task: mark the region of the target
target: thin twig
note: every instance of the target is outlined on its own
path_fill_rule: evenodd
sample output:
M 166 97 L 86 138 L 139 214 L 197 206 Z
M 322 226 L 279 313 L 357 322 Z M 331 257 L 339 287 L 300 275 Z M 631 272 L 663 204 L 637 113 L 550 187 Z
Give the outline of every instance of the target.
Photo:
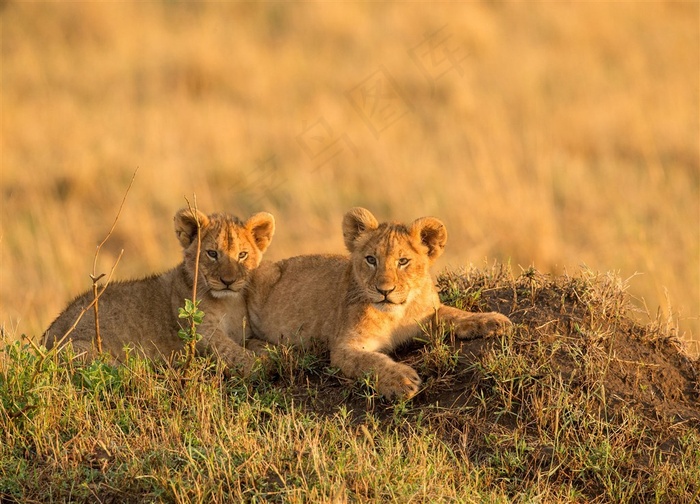
M 197 247 L 195 259 L 195 267 L 192 294 L 192 301 L 196 308 L 197 293 L 198 273 L 201 249 L 201 225 L 198 218 L 196 194 L 193 194 L 194 207 L 191 205 L 189 200 L 185 197 L 189 209 L 195 221 L 197 229 Z M 190 318 L 190 338 L 188 342 L 187 358 L 184 367 L 185 371 L 188 369 L 195 354 L 195 346 L 197 341 L 196 336 L 197 325 L 193 317 Z
M 92 286 L 94 302 L 94 308 L 95 340 L 95 345 L 99 354 L 102 354 L 102 340 L 99 327 L 99 315 L 98 302 L 99 298 L 98 293 L 98 282 L 105 274 L 101 274 L 96 277 L 91 273 L 90 277 L 92 281 Z
M 136 168 L 122 199 L 116 216 L 112 225 L 107 235 L 97 247 L 94 257 L 92 274 L 90 276 L 92 284 L 94 300 L 93 302 L 95 318 L 95 344 L 98 354 L 102 354 L 102 340 L 99 325 L 99 299 L 97 283 L 105 274 L 96 275 L 96 270 L 98 257 L 102 247 L 112 235 L 121 214 L 125 202 L 138 171 L 138 168 Z M 102 291 L 103 292 L 107 285 L 106 284 Z

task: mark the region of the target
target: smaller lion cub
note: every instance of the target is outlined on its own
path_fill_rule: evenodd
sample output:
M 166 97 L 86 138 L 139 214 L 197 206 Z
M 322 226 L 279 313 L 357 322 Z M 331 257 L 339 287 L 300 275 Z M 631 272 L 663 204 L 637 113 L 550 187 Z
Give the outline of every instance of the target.
M 123 359 L 125 347 L 130 347 L 145 357 L 153 359 L 167 359 L 185 347 L 177 334 L 183 321 L 178 318 L 178 309 L 183 306 L 186 298 L 191 300 L 197 250 L 197 221 L 199 222 L 201 242 L 197 296 L 201 301 L 200 308 L 206 315 L 197 330 L 203 337 L 196 345 L 199 352 L 217 354 L 229 368 L 245 375 L 252 370 L 255 360 L 254 355 L 241 347 L 250 335 L 244 293 L 253 270 L 257 268 L 274 235 L 275 225 L 273 215 L 264 212 L 256 213 L 243 223 L 236 217 L 225 214 L 206 215 L 196 210 L 196 218 L 190 209 L 181 209 L 174 217 L 175 233 L 184 251 L 184 259 L 178 266 L 164 273 L 137 280 L 110 283 L 99 299 L 99 322 L 104 350 L 118 360 Z M 93 300 L 92 292 L 88 291 L 78 297 L 57 317 L 44 334 L 43 340 L 47 348 L 51 348 L 64 337 L 85 307 Z M 76 353 L 94 356 L 95 321 L 93 309 L 88 309 L 69 336 Z
M 394 361 L 385 353 L 421 334 L 422 328 L 432 326 L 436 318 L 452 326 L 457 337 L 463 339 L 488 336 L 508 331 L 512 325 L 507 317 L 499 313 L 472 313 L 442 305 L 429 272 L 429 267 L 443 252 L 447 238 L 446 228 L 440 220 L 432 217 L 419 218 L 409 225 L 394 223 L 381 223 L 365 208 L 352 208 L 345 216 L 342 225 L 344 240 L 351 256 L 319 255 L 298 256 L 274 263 L 263 263 L 253 274 L 248 300 L 248 308 L 254 335 L 274 344 L 284 343 L 301 344 L 311 339 L 316 340 L 330 350 L 331 365 L 338 368 L 348 377 L 357 378 L 369 373 L 375 376 L 377 391 L 388 398 L 410 398 L 418 392 L 421 379 L 410 366 Z

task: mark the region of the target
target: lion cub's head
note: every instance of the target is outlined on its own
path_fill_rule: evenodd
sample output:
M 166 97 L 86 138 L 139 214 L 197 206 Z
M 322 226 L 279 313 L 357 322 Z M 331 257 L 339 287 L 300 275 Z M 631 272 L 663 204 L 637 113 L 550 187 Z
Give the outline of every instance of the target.
M 194 278 L 195 265 L 197 250 L 197 221 L 199 223 L 201 242 L 199 270 L 200 293 L 208 292 L 217 298 L 238 293 L 247 285 L 250 272 L 259 265 L 264 252 L 270 244 L 275 228 L 274 217 L 266 212 L 256 213 L 243 223 L 236 217 L 224 214 L 205 215 L 197 210 L 195 216 L 190 209 L 181 209 L 174 217 L 175 232 L 184 250 L 184 263 L 191 280 Z
M 429 267 L 443 252 L 448 237 L 444 224 L 436 218 L 426 217 L 418 219 L 409 225 L 394 223 L 379 223 L 367 209 L 357 207 L 348 211 L 343 220 L 343 234 L 346 247 L 351 253 L 354 276 L 363 296 L 378 308 L 388 310 L 409 302 L 419 290 L 430 278 Z

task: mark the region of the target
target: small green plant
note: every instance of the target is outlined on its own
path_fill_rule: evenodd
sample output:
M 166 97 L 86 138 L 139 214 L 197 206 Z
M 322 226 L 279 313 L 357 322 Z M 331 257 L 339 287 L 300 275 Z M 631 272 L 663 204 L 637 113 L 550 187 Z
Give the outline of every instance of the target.
M 200 300 L 193 301 L 189 299 L 185 299 L 184 307 L 178 308 L 178 317 L 181 319 L 186 319 L 188 323 L 178 331 L 179 338 L 187 345 L 188 359 L 194 354 L 194 346 L 203 336 L 197 332 L 198 326 L 202 323 L 205 313 L 199 309 Z
M 77 368 L 73 380 L 76 385 L 93 394 L 102 396 L 107 392 L 114 392 L 118 390 L 121 384 L 121 377 L 118 369 L 99 358 L 84 366 Z

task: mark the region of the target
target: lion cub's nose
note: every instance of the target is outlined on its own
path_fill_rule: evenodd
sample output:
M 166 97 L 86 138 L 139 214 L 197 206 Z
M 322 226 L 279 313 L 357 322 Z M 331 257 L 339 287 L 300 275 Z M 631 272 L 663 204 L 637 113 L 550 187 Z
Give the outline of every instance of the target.
M 396 287 L 395 286 L 388 289 L 387 288 L 383 288 L 379 286 L 375 286 L 376 290 L 386 298 L 388 295 L 394 291 Z
M 226 288 L 230 287 L 234 282 L 236 280 L 231 279 L 231 280 L 224 279 L 223 277 L 220 277 L 220 281 L 224 284 Z

